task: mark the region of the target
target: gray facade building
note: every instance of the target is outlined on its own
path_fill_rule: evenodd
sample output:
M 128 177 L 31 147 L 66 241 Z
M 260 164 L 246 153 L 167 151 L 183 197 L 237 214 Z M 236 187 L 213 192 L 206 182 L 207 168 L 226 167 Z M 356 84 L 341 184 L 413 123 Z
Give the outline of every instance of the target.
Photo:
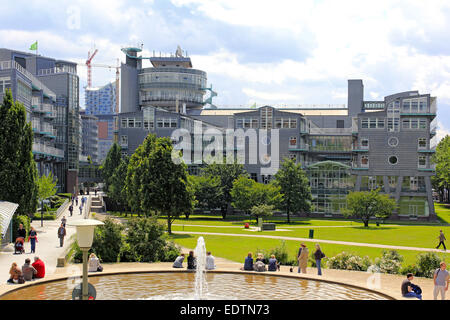
M 246 135 L 244 167 L 254 180 L 267 184 L 279 168 L 280 162 L 287 158 L 302 164 L 308 175 L 313 197 L 311 214 L 319 216 L 341 216 L 346 206 L 345 198 L 348 192 L 378 189 L 394 198 L 399 206 L 394 217 L 404 219 L 435 219 L 430 177 L 436 173 L 430 158 L 435 151 L 431 143 L 436 131 L 436 98 L 416 91 L 410 91 L 393 94 L 379 101 L 365 101 L 363 81 L 358 79 L 348 80 L 348 105 L 262 106 L 258 108 L 200 108 L 201 104 L 179 109 L 179 100 L 163 101 L 158 105 L 158 99 L 145 101 L 147 87 L 147 81 L 142 82 L 142 74 L 152 75 L 152 73 L 139 68 L 140 61 L 136 55 L 121 66 L 128 71 L 122 79 L 121 91 L 127 91 L 127 83 L 134 91 L 133 98 L 122 100 L 121 111 L 118 118 L 118 138 L 124 154 L 131 155 L 150 132 L 160 136 L 172 136 L 176 129 L 189 129 L 194 123 L 204 128 L 214 128 L 221 132 L 225 145 L 228 131 L 236 132 L 241 129 Z M 202 162 L 191 161 L 188 166 L 194 175 Z M 202 142 L 201 151 L 207 153 L 208 140 Z M 234 147 L 234 156 L 239 155 L 240 147 Z M 250 139 L 254 131 L 257 143 Z M 256 152 L 256 162 L 249 161 Z M 197 152 L 194 142 L 191 152 Z M 190 135 L 193 142 L 196 137 L 195 133 Z M 171 72 L 169 67 L 166 72 Z
M 39 174 L 46 174 L 51 171 L 57 177 L 59 191 L 71 192 L 76 191 L 78 167 L 78 157 L 80 145 L 79 136 L 79 81 L 76 71 L 76 63 L 51 58 L 9 49 L 0 49 L 0 82 L 2 86 L 2 95 L 5 88 L 10 87 L 15 100 L 23 103 L 27 111 L 28 120 L 31 122 L 35 133 L 33 147 L 33 153 L 37 162 Z
M 92 115 L 87 114 L 83 109 L 80 113 L 82 127 L 81 148 L 81 155 L 86 157 L 90 156 L 91 160 L 94 164 L 98 164 L 98 128 L 97 121 L 98 123 L 98 118 Z

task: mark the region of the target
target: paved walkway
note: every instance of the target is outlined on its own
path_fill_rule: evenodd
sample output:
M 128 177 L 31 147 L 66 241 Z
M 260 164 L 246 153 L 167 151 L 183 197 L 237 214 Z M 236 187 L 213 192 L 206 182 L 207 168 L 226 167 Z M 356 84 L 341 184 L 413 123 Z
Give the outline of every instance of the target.
M 25 254 L 14 254 L 14 251 L 10 252 L 0 251 L 0 283 L 4 283 L 9 277 L 9 271 L 13 262 L 16 262 L 20 268 L 24 263 L 26 258 L 30 259 L 33 264 L 34 260 L 34 256 L 39 256 L 42 261 L 44 261 L 46 268 L 46 275 L 50 275 L 56 272 L 57 258 L 61 256 L 69 249 L 71 242 L 71 238 L 76 232 L 75 227 L 66 225 L 66 236 L 64 242 L 64 246 L 60 247 L 57 231 L 61 224 L 61 220 L 64 215 L 67 220 L 67 224 L 71 221 L 77 220 L 82 217 L 79 213 L 79 206 L 74 206 L 73 216 L 70 218 L 68 207 L 57 220 L 51 220 L 43 221 L 43 226 L 41 227 L 41 220 L 34 220 L 31 224 L 37 232 L 38 241 L 36 244 L 36 249 L 34 254 L 30 253 L 31 249 L 31 246 L 29 242 L 25 242 L 24 246 L 25 250 Z M 77 202 L 80 206 L 81 201 Z M 79 200 L 82 198 L 79 195 Z

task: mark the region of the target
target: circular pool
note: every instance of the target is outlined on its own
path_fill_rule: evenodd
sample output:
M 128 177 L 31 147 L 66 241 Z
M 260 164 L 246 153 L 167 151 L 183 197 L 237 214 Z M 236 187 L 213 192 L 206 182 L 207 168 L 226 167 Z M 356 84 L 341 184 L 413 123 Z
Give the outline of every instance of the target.
M 292 277 L 283 277 L 271 275 L 235 273 L 208 272 L 206 275 L 207 289 L 201 299 L 218 300 L 242 300 L 246 299 L 259 300 L 385 300 L 390 298 L 381 294 L 355 287 L 314 280 L 308 280 Z M 185 272 L 158 272 L 156 273 L 132 273 L 96 276 L 89 278 L 89 282 L 95 286 L 98 300 L 132 300 L 143 299 L 174 300 L 195 299 L 195 273 Z M 80 280 L 67 279 L 59 281 L 38 284 L 8 293 L 0 297 L 0 300 L 70 300 L 72 296 L 72 290 Z

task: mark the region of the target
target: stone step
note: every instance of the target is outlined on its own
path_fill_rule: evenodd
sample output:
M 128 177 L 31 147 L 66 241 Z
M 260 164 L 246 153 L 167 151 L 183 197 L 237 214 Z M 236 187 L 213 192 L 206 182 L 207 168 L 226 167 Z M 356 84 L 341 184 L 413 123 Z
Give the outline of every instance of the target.
M 97 213 L 102 212 L 104 211 L 102 206 L 91 206 L 90 210 L 91 212 L 95 212 Z

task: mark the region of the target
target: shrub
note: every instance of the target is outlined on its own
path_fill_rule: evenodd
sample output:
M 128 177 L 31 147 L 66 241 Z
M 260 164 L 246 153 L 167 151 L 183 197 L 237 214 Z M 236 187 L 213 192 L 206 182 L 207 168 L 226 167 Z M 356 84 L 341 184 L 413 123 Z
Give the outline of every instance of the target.
M 135 251 L 131 254 L 136 256 L 140 262 L 151 262 L 164 261 L 166 257 L 165 256 L 166 241 L 164 237 L 165 225 L 157 221 L 155 217 L 144 218 L 132 218 L 127 223 L 128 234 L 127 232 L 126 242 L 130 245 L 130 250 Z
M 167 242 L 166 246 L 164 250 L 164 259 L 162 259 L 162 261 L 169 262 L 175 261 L 175 259 L 179 256 L 181 252 L 181 248 L 176 244 L 173 242 Z
M 425 252 L 427 253 L 422 253 L 417 256 L 416 261 L 417 270 L 415 275 L 421 277 L 423 277 L 432 278 L 435 270 L 440 267 L 441 258 L 435 253 L 433 252 Z
M 258 253 L 262 253 L 267 262 L 271 255 L 274 254 L 279 264 L 284 265 L 288 265 L 292 266 L 297 264 L 295 260 L 291 259 L 289 259 L 289 256 L 286 247 L 285 240 L 281 241 L 281 242 L 280 246 L 273 248 L 269 250 L 261 249 L 257 248 L 255 252 Z
M 103 262 L 118 262 L 119 256 L 124 241 L 122 234 L 123 226 L 119 224 L 114 223 L 114 221 L 109 217 L 105 219 L 104 224 L 96 228 L 96 231 L 92 247 L 93 251 Z
M 362 271 L 366 271 L 371 264 L 370 259 L 366 256 L 363 257 L 346 252 L 342 252 L 335 256 L 328 259 L 327 263 L 327 267 L 331 269 L 340 269 L 347 270 Z
M 382 252 L 382 257 L 380 258 L 376 258 L 375 263 L 381 273 L 396 274 L 398 274 L 402 264 L 403 258 L 396 250 L 392 250 L 388 251 L 384 250 Z
M 139 258 L 131 248 L 130 244 L 126 242 L 124 242 L 119 255 L 119 261 L 122 262 L 138 262 L 139 260 Z

